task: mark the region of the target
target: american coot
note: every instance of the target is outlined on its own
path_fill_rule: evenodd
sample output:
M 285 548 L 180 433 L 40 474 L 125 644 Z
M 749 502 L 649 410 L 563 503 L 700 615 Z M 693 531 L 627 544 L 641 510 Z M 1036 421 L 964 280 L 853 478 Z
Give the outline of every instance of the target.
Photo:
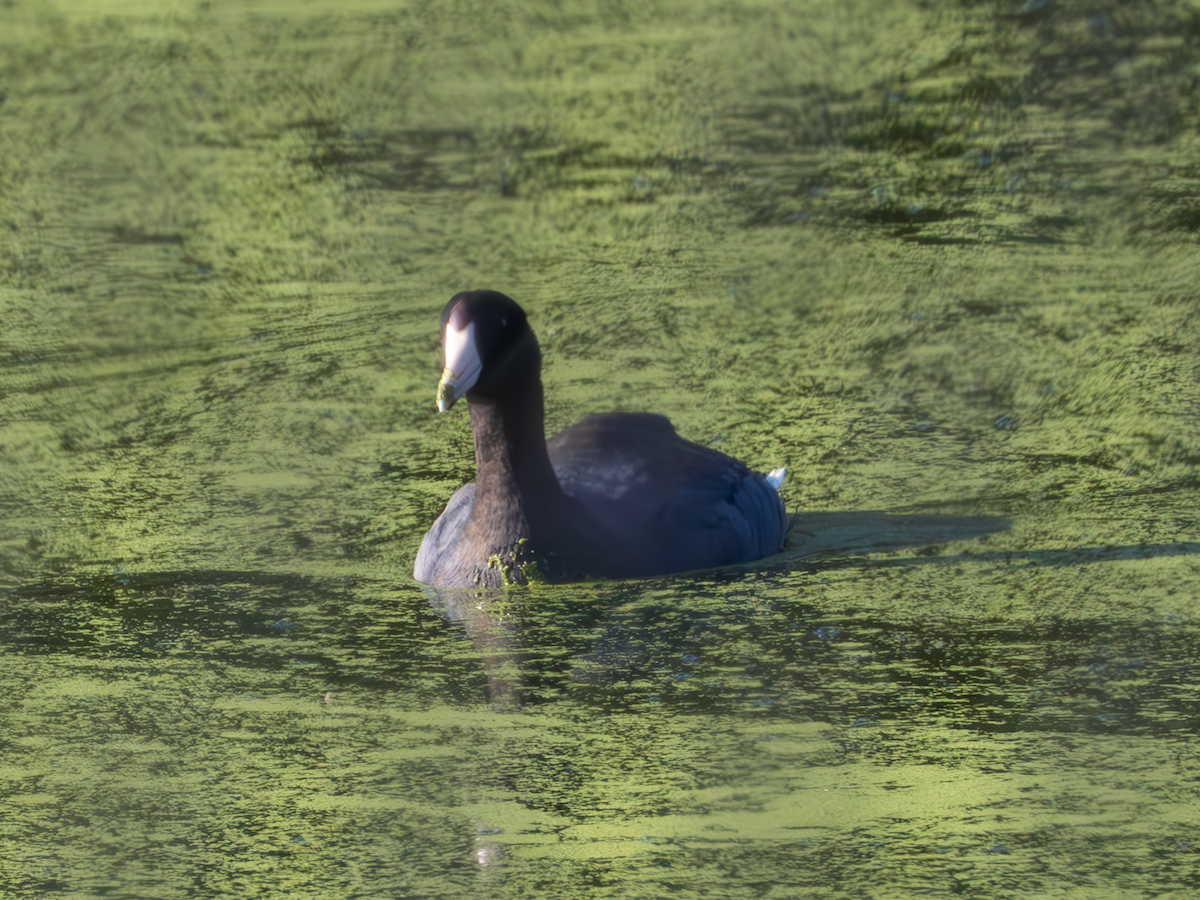
M 788 522 L 778 491 L 783 469 L 761 476 L 726 455 L 680 438 L 666 417 L 642 413 L 613 413 L 589 416 L 546 441 L 540 348 L 521 308 L 510 298 L 493 290 L 456 293 L 443 310 L 441 320 L 445 367 L 438 389 L 438 407 L 444 412 L 465 395 L 474 434 L 477 479 L 456 491 L 421 543 L 413 571 L 416 580 L 438 586 L 493 586 L 537 580 L 560 582 L 596 577 L 620 578 L 649 576 L 751 561 L 780 551 Z

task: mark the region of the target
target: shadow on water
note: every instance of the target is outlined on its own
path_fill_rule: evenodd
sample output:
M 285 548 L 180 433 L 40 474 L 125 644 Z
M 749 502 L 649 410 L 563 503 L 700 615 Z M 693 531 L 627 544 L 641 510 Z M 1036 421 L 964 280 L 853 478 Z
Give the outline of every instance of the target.
M 782 556 L 789 561 L 825 553 L 864 554 L 939 544 L 954 541 L 977 539 L 1009 528 L 1011 524 L 1007 519 L 997 517 L 938 514 L 912 515 L 898 515 L 868 510 L 815 513 L 797 513 L 793 518 Z
M 820 568 L 911 566 L 923 563 L 944 563 L 968 559 L 978 562 L 1026 562 L 1030 565 L 1064 567 L 1106 561 L 1190 556 L 1200 553 L 1200 543 L 1183 541 L 1121 545 L 1080 546 L 1065 550 L 964 550 L 961 554 L 945 556 L 938 553 L 938 545 L 981 538 L 1009 529 L 1012 523 L 1001 517 L 942 515 L 897 515 L 879 511 L 805 513 L 796 517 L 783 552 L 771 561 L 782 560 L 789 564 L 822 556 Z M 919 547 L 914 557 L 862 560 L 853 557 Z
M 957 563 L 1023 562 L 1035 567 L 1068 567 L 1111 561 L 1200 555 L 1200 544 L 1192 542 L 1081 546 L 1058 550 L 977 550 L 964 548 L 958 553 L 940 553 L 946 544 L 979 539 L 1011 528 L 1010 520 L 998 517 L 942 514 L 899 515 L 878 511 L 797 513 L 785 549 L 774 557 L 738 566 L 643 581 L 589 583 L 559 586 L 556 592 L 579 593 L 623 603 L 646 590 L 657 595 L 664 585 L 681 598 L 695 597 L 697 585 L 737 584 L 752 576 L 776 582 L 789 573 L 938 565 Z M 73 615 L 83 620 L 98 606 L 134 620 L 143 629 L 158 621 L 177 629 L 181 624 L 200 626 L 209 612 L 220 612 L 223 632 L 251 635 L 288 633 L 292 625 L 272 614 L 299 605 L 322 608 L 351 603 L 376 582 L 351 577 L 328 579 L 300 575 L 246 570 L 242 571 L 194 571 L 94 576 L 79 582 L 48 581 L 12 589 L 5 594 L 0 641 L 50 653 L 74 647 L 85 634 L 70 627 Z M 418 585 L 438 610 L 451 620 L 465 620 L 460 604 L 474 609 L 482 592 L 441 590 Z M 872 554 L 887 553 L 912 548 L 912 555 L 871 558 Z M 48 632 L 32 623 L 56 623 Z M 93 629 L 91 636 L 100 641 L 105 632 Z M 403 585 L 391 584 L 387 591 L 403 590 Z
M 763 643 L 794 644 L 798 623 L 808 623 L 807 639 L 817 646 L 843 635 L 845 628 L 818 624 L 830 613 L 813 597 L 813 584 L 797 583 L 796 576 L 937 566 L 1005 564 L 1006 569 L 1050 568 L 1073 569 L 1092 563 L 1200 554 L 1200 543 L 1083 547 L 1061 550 L 940 553 L 937 544 L 980 538 L 1009 528 L 1009 521 L 994 517 L 939 515 L 898 516 L 876 511 L 805 514 L 795 525 L 784 552 L 759 563 L 656 581 L 559 587 L 544 595 L 420 587 L 433 607 L 465 629 L 480 653 L 493 705 L 511 710 L 546 692 L 534 661 L 547 646 L 570 647 L 570 652 L 553 654 L 556 660 L 586 661 L 590 674 L 584 676 L 571 664 L 573 682 L 640 683 L 657 680 L 651 670 L 669 660 L 696 660 L 704 643 L 696 634 L 740 633 L 750 620 Z M 979 631 L 1001 644 L 1000 656 L 1012 649 L 1006 641 L 1030 641 L 1029 623 L 1006 625 L 991 616 L 976 620 L 964 613 L 948 628 L 977 642 Z M 910 613 L 898 611 L 895 616 L 850 614 L 860 627 L 877 634 L 906 634 L 914 628 Z M 1096 640 L 1095 630 L 1111 627 L 1099 619 L 1091 626 L 1062 627 L 1056 616 L 1046 616 L 1050 621 L 1034 630 L 1048 637 L 1069 632 Z M 801 660 L 790 651 L 779 650 L 779 677 L 788 682 Z M 868 554 L 918 547 L 925 551 L 912 556 L 873 558 Z M 761 646 L 742 657 L 761 661 L 773 655 Z M 690 675 L 686 666 L 668 677 L 686 680 Z M 804 690 L 821 692 L 818 675 Z
M 499 592 L 433 588 L 350 577 L 335 579 L 249 571 L 203 571 L 105 575 L 71 583 L 49 582 L 17 588 L 0 599 L 0 644 L 18 653 L 137 658 L 186 655 L 261 670 L 292 668 L 320 684 L 402 692 L 404 702 L 421 702 L 421 697 L 488 703 L 499 710 L 592 693 L 596 685 L 672 683 L 689 680 L 694 660 L 728 652 L 753 629 L 752 647 L 737 650 L 739 658 L 758 660 L 760 678 L 777 658 L 768 683 L 777 685 L 805 679 L 804 655 L 858 630 L 876 635 L 911 634 L 923 618 L 975 645 L 984 634 L 1002 656 L 1011 641 L 1047 640 L 1046 654 L 1056 641 L 1095 643 L 1106 630 L 1140 627 L 1122 615 L 1071 622 L 1051 617 L 1031 630 L 1028 620 L 1010 624 L 964 612 L 946 625 L 938 608 L 915 615 L 908 608 L 864 614 L 822 602 L 818 588 L 838 572 L 850 577 L 939 567 L 1001 567 L 1008 573 L 1040 569 L 1076 570 L 1097 563 L 1200 555 L 1200 544 L 1183 542 L 1038 550 L 970 549 L 947 553 L 944 544 L 981 539 L 1011 526 L 998 517 L 942 515 L 892 515 L 878 511 L 808 513 L 797 517 L 784 552 L 755 564 L 642 581 L 523 587 Z M 881 659 L 913 643 L 907 636 L 897 645 L 872 648 Z M 961 575 L 948 571 L 943 583 L 965 582 Z M 463 654 L 462 636 L 469 637 L 475 652 Z M 871 556 L 916 547 L 910 555 Z M 820 691 L 820 672 L 804 692 Z

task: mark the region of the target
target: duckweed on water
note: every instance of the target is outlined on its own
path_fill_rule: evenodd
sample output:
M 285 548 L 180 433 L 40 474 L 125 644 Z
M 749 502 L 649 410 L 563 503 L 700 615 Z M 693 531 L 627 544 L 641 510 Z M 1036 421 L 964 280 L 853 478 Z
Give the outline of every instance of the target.
M 1196 641 L 1200 421 L 1197 113 L 1200 16 L 1186 3 L 807 3 L 677 2 L 233 4 L 43 4 L 0 4 L 0 571 L 10 589 L 0 596 L 0 764 L 10 781 L 0 800 L 0 891 L 18 898 L 120 896 L 783 896 L 1189 896 L 1196 889 Z M 651 410 L 761 471 L 787 465 L 786 501 L 837 555 L 650 582 L 540 587 L 431 604 L 407 578 L 421 534 L 475 467 L 466 415 L 437 415 L 438 309 L 456 291 L 480 286 L 521 297 L 544 344 L 550 433 L 595 410 Z M 1012 529 L 959 540 L 936 530 L 937 516 L 1006 518 Z M 906 549 L 882 511 L 925 515 L 922 546 Z

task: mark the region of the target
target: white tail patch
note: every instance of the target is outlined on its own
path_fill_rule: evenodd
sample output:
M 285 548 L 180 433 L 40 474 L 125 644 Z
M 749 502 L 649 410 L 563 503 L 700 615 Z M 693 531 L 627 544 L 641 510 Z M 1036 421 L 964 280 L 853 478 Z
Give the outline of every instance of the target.
M 772 470 L 765 476 L 766 480 L 772 488 L 778 491 L 784 480 L 786 473 L 786 468 L 780 467 Z

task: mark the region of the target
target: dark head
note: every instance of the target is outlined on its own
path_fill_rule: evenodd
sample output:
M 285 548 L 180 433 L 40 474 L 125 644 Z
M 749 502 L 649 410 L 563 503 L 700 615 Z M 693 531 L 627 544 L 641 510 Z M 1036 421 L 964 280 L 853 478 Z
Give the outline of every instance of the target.
M 446 305 L 441 316 L 441 330 L 445 368 L 438 389 L 438 407 L 444 412 L 469 391 L 493 395 L 503 393 L 506 385 L 520 379 L 537 378 L 540 371 L 540 351 L 524 312 L 512 299 L 496 291 L 480 290 L 457 293 Z

